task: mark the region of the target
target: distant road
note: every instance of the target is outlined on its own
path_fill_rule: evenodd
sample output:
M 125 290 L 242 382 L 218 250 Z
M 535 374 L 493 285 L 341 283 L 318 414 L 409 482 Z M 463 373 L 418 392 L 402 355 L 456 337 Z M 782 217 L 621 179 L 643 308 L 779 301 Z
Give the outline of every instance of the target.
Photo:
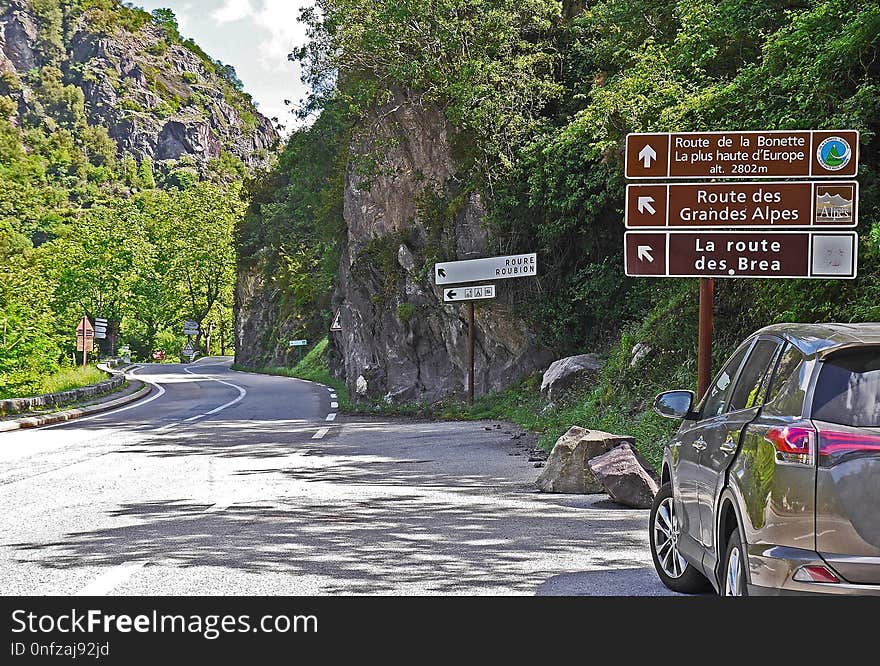
M 5 595 L 486 594 L 664 594 L 649 564 L 646 512 L 616 508 L 596 497 L 539 495 L 531 487 L 538 470 L 527 464 L 511 434 L 476 423 L 425 423 L 410 421 L 338 418 L 333 393 L 325 387 L 293 379 L 231 372 L 230 359 L 206 358 L 192 365 L 145 365 L 135 374 L 155 387 L 150 396 L 122 410 L 43 429 L 0 434 L 0 593 Z

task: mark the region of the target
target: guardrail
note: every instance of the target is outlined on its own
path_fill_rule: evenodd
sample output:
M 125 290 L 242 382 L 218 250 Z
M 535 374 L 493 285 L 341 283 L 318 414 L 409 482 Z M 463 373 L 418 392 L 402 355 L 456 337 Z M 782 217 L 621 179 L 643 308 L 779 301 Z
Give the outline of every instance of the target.
M 26 413 L 41 409 L 59 406 L 103 395 L 121 388 L 126 380 L 124 373 L 114 369 L 119 365 L 119 359 L 114 359 L 97 366 L 112 377 L 97 384 L 81 388 L 26 398 L 16 398 L 4 400 L 0 400 L 0 417 Z

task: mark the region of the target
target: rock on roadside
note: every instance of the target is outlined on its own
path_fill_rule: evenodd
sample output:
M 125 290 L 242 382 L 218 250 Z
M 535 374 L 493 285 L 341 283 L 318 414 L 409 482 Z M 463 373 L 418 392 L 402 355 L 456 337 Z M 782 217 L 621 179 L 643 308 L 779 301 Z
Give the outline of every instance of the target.
M 595 354 L 585 354 L 561 359 L 552 363 L 543 375 L 541 389 L 542 396 L 551 402 L 555 400 L 568 388 L 574 384 L 576 380 L 584 376 L 597 374 L 602 368 L 602 361 Z
M 605 492 L 605 488 L 596 477 L 588 465 L 590 460 L 624 444 L 636 444 L 633 438 L 575 426 L 567 431 L 556 443 L 541 474 L 535 483 L 541 492 L 572 494 L 589 494 Z
M 654 497 L 659 489 L 658 479 L 649 466 L 635 450 L 633 446 L 627 443 L 613 449 L 588 461 L 588 465 L 594 476 L 604 487 L 613 500 L 630 507 L 643 509 L 650 508 Z

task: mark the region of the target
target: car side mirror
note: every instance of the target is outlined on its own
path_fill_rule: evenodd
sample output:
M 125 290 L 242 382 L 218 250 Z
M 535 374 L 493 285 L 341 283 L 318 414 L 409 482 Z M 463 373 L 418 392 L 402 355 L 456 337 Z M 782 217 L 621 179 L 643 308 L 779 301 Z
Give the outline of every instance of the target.
M 695 394 L 691 391 L 680 390 L 661 393 L 655 400 L 654 405 L 654 410 L 660 415 L 667 418 L 682 420 L 692 415 L 692 411 L 696 398 Z

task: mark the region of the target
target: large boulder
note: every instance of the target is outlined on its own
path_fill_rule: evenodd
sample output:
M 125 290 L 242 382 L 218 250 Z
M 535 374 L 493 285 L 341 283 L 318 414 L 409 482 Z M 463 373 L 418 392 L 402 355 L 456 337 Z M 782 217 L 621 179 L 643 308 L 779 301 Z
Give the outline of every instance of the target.
M 595 477 L 604 487 L 613 500 L 634 508 L 650 508 L 654 497 L 659 489 L 659 485 L 656 475 L 648 464 L 637 452 L 633 446 L 627 443 L 616 447 L 604 454 L 594 457 L 587 462 L 588 466 Z
M 589 461 L 625 443 L 634 443 L 634 438 L 616 435 L 596 430 L 588 430 L 575 425 L 557 441 L 536 484 L 539 490 L 551 493 L 588 494 L 605 492 L 605 488 L 595 476 L 588 465 Z
M 544 374 L 542 379 L 541 392 L 543 397 L 551 402 L 557 399 L 566 389 L 570 387 L 579 379 L 586 376 L 598 374 L 602 367 L 602 361 L 594 354 L 585 354 L 561 359 L 551 364 Z

